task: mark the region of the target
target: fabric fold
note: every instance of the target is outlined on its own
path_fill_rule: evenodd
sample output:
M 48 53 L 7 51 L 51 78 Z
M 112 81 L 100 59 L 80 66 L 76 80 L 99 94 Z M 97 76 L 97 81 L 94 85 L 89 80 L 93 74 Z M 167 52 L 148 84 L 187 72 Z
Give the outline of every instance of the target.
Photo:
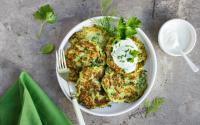
M 22 72 L 19 78 L 16 82 L 0 99 L 0 125 L 72 125 L 72 124 L 68 118 L 64 116 L 65 115 L 61 112 L 59 110 L 52 102 L 48 97 L 37 84 L 26 72 Z

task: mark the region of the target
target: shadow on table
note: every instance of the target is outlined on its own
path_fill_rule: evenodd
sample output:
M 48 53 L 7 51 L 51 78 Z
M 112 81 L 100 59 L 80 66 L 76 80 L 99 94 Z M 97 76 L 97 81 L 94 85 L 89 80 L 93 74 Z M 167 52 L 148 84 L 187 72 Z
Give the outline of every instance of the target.
M 145 31 L 150 32 L 147 34 L 150 34 L 150 39 L 151 37 L 152 41 L 155 41 L 157 45 L 158 39 L 158 35 L 160 27 L 167 21 L 174 18 L 179 18 L 177 12 L 178 11 L 177 8 L 178 5 L 176 4 L 172 1 L 167 4 L 162 4 L 158 2 L 160 1 L 155 1 L 155 3 L 153 7 L 152 6 L 152 10 L 151 14 L 144 9 L 144 14 L 142 15 L 145 15 L 144 19 L 144 23 L 143 23 L 145 30 Z M 171 5 L 175 5 L 177 7 L 175 7 Z
M 0 57 L 0 96 L 3 95 L 3 94 L 17 79 L 21 71 L 19 66 L 18 66 L 9 60 L 2 57 Z

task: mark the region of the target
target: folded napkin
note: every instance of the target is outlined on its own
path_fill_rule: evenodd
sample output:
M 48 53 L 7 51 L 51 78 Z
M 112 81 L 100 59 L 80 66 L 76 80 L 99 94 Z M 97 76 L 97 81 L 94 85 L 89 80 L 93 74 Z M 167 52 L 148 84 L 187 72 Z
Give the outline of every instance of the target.
M 63 113 L 59 111 L 59 110 L 52 102 L 48 97 L 37 84 L 26 72 L 22 72 L 19 77 L 19 78 L 15 84 L 1 97 L 0 98 L 0 125 L 72 125 L 72 123 L 65 117 Z

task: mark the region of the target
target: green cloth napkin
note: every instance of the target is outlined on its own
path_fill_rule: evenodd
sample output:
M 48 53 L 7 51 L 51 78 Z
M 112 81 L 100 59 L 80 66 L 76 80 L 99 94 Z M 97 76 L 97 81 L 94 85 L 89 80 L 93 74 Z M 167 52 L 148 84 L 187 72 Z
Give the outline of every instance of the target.
M 72 123 L 65 117 L 63 113 L 59 111 L 59 110 L 52 102 L 48 97 L 37 84 L 26 72 L 22 72 L 19 77 L 19 78 L 15 84 L 6 92 L 4 96 L 0 97 L 0 125 L 72 125 Z

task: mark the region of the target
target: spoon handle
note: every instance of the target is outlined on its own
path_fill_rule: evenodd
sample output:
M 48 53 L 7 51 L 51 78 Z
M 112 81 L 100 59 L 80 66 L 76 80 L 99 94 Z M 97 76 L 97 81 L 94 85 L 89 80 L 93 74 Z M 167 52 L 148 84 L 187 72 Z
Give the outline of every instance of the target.
M 187 62 L 190 67 L 194 72 L 198 72 L 199 70 L 199 69 L 188 57 L 181 49 L 180 52 L 180 53 L 184 58 Z

